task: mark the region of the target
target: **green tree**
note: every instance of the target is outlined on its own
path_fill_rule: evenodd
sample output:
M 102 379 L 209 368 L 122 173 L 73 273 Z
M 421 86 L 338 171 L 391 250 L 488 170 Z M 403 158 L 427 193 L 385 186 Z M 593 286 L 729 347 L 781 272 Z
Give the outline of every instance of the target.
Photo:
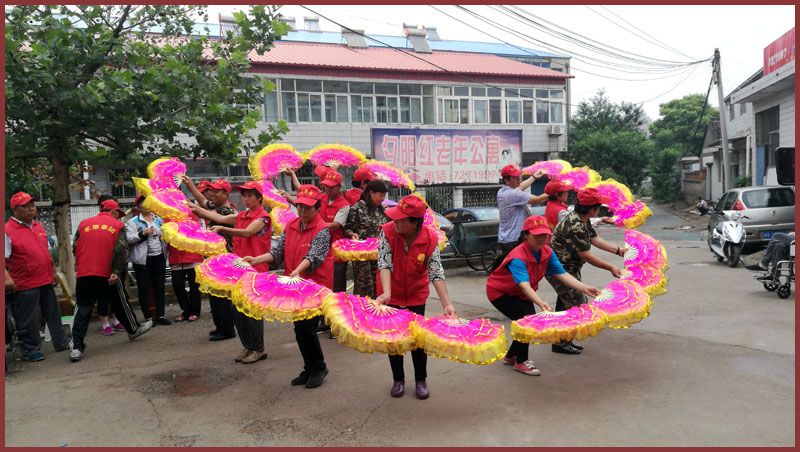
M 703 129 L 711 118 L 718 117 L 718 111 L 714 108 L 706 105 L 705 96 L 698 93 L 669 101 L 660 106 L 660 112 L 661 118 L 653 122 L 650 127 L 650 134 L 655 143 L 656 149 L 660 151 L 667 148 L 675 148 L 679 150 L 682 156 L 699 156 L 702 150 Z
M 651 160 L 653 149 L 652 145 L 645 135 L 644 128 L 648 119 L 642 108 L 638 105 L 624 102 L 617 104 L 610 101 L 601 89 L 594 97 L 579 104 L 576 113 L 570 122 L 570 138 L 567 159 L 575 166 L 586 165 L 598 171 L 605 178 L 613 178 L 625 184 L 634 191 L 638 191 L 646 175 L 646 170 Z
M 656 202 L 673 202 L 680 198 L 680 170 L 676 164 L 682 155 L 680 149 L 676 147 L 671 147 L 656 152 L 651 169 L 651 173 L 653 189 L 653 197 Z
M 70 167 L 85 160 L 95 163 L 110 161 L 138 166 L 157 155 L 173 155 L 189 158 L 204 156 L 223 161 L 232 161 L 242 149 L 252 149 L 277 138 L 287 130 L 285 123 L 270 127 L 268 133 L 253 134 L 260 112 L 247 110 L 246 105 L 260 103 L 264 90 L 273 88 L 270 83 L 245 83 L 243 76 L 250 67 L 248 55 L 252 50 L 260 54 L 270 49 L 273 41 L 287 32 L 287 26 L 276 19 L 276 7 L 253 6 L 249 15 L 235 13 L 237 30 L 215 40 L 193 31 L 195 20 L 207 21 L 206 7 L 166 5 L 58 6 L 24 5 L 6 9 L 6 155 L 12 169 L 25 169 L 28 162 L 46 160 L 51 166 L 60 267 L 74 281 L 74 267 L 69 246 Z

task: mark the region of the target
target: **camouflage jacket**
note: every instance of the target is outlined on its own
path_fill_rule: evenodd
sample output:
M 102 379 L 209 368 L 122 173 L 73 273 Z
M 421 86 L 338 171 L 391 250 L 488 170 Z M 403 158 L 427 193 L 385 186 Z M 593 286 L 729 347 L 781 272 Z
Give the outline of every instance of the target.
M 551 247 L 567 272 L 573 273 L 579 271 L 584 263 L 578 253 L 589 251 L 592 245 L 591 240 L 598 235 L 588 220 L 584 222 L 577 213 L 571 212 L 558 223 L 553 232 L 553 237 L 551 243 Z
M 214 204 L 208 201 L 206 207 L 213 210 L 220 215 L 227 216 L 232 214 L 236 214 L 237 212 L 233 205 L 229 202 L 219 207 L 215 207 Z M 225 238 L 226 242 L 226 248 L 228 252 L 233 252 L 233 236 L 226 234 L 220 234 Z M 231 226 L 226 224 L 220 224 L 210 221 L 209 220 L 208 226 L 222 225 L 223 226 Z
M 351 233 L 358 234 L 359 238 L 363 239 L 371 237 L 379 237 L 381 230 L 381 226 L 389 220 L 384 213 L 384 209 L 382 205 L 370 211 L 363 199 L 359 201 L 351 207 L 345 226 L 345 233 L 347 237 Z

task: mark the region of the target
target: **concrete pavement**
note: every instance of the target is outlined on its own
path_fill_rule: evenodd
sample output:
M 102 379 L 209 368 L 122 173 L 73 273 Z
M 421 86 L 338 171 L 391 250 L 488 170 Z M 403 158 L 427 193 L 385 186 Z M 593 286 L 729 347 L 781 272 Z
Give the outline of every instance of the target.
M 651 316 L 627 330 L 606 330 L 582 343 L 587 348 L 578 356 L 552 354 L 547 346 L 531 346 L 532 356 L 543 375 L 527 377 L 499 364 L 476 366 L 429 358 L 430 400 L 415 400 L 412 389 L 401 399 L 390 398 L 391 374 L 386 356 L 357 353 L 321 335 L 326 360 L 331 372 L 321 387 L 312 390 L 288 385 L 302 365 L 290 324 L 266 323 L 267 360 L 249 366 L 232 362 L 241 345 L 237 339 L 213 343 L 206 340 L 211 318 L 205 311 L 199 322 L 161 326 L 133 343 L 123 334 L 105 338 L 92 323 L 85 359 L 72 365 L 66 353 L 54 354 L 47 344 L 45 362 L 24 364 L 24 369 L 6 377 L 6 444 L 10 446 L 223 446 L 469 446 L 792 446 L 795 442 L 795 310 L 793 298 L 784 301 L 763 289 L 746 270 L 716 263 L 696 230 L 677 230 L 685 220 L 654 207 L 655 216 L 640 229 L 663 241 L 669 255 L 669 293 L 655 299 Z M 448 287 L 461 317 L 485 316 L 509 326 L 508 321 L 487 302 L 484 292 L 485 275 L 465 269 L 448 269 Z M 585 281 L 601 287 L 611 279 L 608 273 L 591 268 L 586 271 Z M 554 303 L 555 292 L 544 282 L 539 290 L 545 299 Z M 622 233 L 603 227 L 601 236 L 620 241 Z M 429 315 L 442 312 L 434 296 L 427 307 Z M 407 380 L 414 371 L 406 358 Z M 174 304 L 168 313 L 179 314 Z

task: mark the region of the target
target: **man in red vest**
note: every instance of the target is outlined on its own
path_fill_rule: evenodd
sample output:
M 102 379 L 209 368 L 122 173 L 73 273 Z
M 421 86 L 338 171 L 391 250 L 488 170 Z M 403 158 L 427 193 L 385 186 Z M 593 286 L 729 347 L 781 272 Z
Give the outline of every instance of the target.
M 397 206 L 386 210 L 385 214 L 394 221 L 384 224 L 379 243 L 378 256 L 379 277 L 377 283 L 377 302 L 401 309 L 407 309 L 423 316 L 429 292 L 429 284 L 432 283 L 447 315 L 455 316 L 455 311 L 448 293 L 438 248 L 438 236 L 433 229 L 423 224 L 423 218 L 427 207 L 421 199 L 414 195 L 409 195 L 400 200 Z M 415 372 L 416 390 L 416 398 L 425 399 L 429 397 L 429 390 L 426 383 L 427 371 L 427 356 L 421 348 L 411 352 Z M 402 397 L 405 388 L 403 362 L 403 356 L 390 355 L 389 359 L 394 381 L 389 395 L 395 397 Z
M 596 296 L 600 291 L 577 280 L 565 271 L 558 258 L 549 245 L 552 234 L 549 222 L 544 216 L 530 216 L 524 221 L 522 232 L 523 242 L 512 250 L 489 276 L 486 285 L 486 293 L 489 300 L 495 308 L 512 320 L 535 314 L 534 304 L 544 311 L 552 311 L 550 305 L 541 299 L 537 293 L 539 283 L 544 276 L 551 277 L 578 291 Z M 514 370 L 530 376 L 540 376 L 540 371 L 529 358 L 529 344 L 513 341 L 503 360 L 504 364 L 511 365 Z
M 306 279 L 310 279 L 321 285 L 330 289 L 333 283 L 333 258 L 330 250 L 331 234 L 327 224 L 318 214 L 323 196 L 318 188 L 312 185 L 300 185 L 294 202 L 298 210 L 298 217 L 289 223 L 271 251 L 258 256 L 247 256 L 242 259 L 254 266 L 264 263 L 279 266 L 283 263 L 285 275 L 292 277 L 299 276 Z M 294 322 L 295 335 L 304 363 L 304 369 L 296 378 L 291 381 L 291 385 L 304 385 L 308 388 L 313 388 L 321 385 L 328 371 L 316 331 L 322 317 L 318 316 L 313 318 Z
M 566 202 L 569 191 L 574 187 L 570 184 L 555 180 L 547 182 L 544 188 L 544 193 L 549 196 L 545 211 L 545 216 L 550 225 L 551 229 L 554 229 L 561 217 L 567 215 L 567 206 Z
M 33 197 L 25 192 L 19 192 L 10 197 L 10 207 L 13 214 L 5 224 L 5 236 L 6 242 L 5 259 L 7 275 L 13 281 L 14 299 L 12 310 L 21 344 L 21 349 L 24 359 L 31 361 L 40 361 L 46 358 L 41 352 L 41 339 L 39 329 L 39 310 L 44 313 L 48 327 L 51 333 L 53 347 L 57 352 L 68 349 L 69 339 L 64 330 L 61 321 L 61 315 L 53 288 L 55 271 L 48 245 L 47 233 L 41 223 L 34 220 L 37 213 Z
M 77 311 L 74 319 L 72 349 L 70 355 L 71 361 L 76 362 L 82 358 L 85 352 L 86 345 L 84 341 L 87 332 L 93 306 L 99 299 L 104 298 L 110 301 L 112 311 L 128 333 L 129 340 L 133 340 L 150 330 L 152 326 L 152 320 L 139 324 L 125 296 L 120 277 L 127 269 L 127 260 L 126 256 L 127 244 L 123 223 L 118 220 L 124 215 L 117 202 L 111 198 L 100 203 L 100 213 L 93 217 L 83 220 L 77 228 L 73 242 L 73 250 L 76 260 L 76 297 Z

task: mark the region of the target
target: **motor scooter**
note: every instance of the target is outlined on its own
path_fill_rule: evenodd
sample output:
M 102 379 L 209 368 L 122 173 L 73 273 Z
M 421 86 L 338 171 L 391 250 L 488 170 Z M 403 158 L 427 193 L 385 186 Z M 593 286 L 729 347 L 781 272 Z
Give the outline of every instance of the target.
M 746 235 L 741 219 L 749 217 L 738 212 L 734 212 L 726 215 L 727 220 L 718 222 L 716 226 L 709 231 L 708 240 L 708 244 L 709 248 L 715 256 L 718 262 L 727 261 L 728 266 L 732 268 L 738 266 L 742 250 L 745 243 Z

